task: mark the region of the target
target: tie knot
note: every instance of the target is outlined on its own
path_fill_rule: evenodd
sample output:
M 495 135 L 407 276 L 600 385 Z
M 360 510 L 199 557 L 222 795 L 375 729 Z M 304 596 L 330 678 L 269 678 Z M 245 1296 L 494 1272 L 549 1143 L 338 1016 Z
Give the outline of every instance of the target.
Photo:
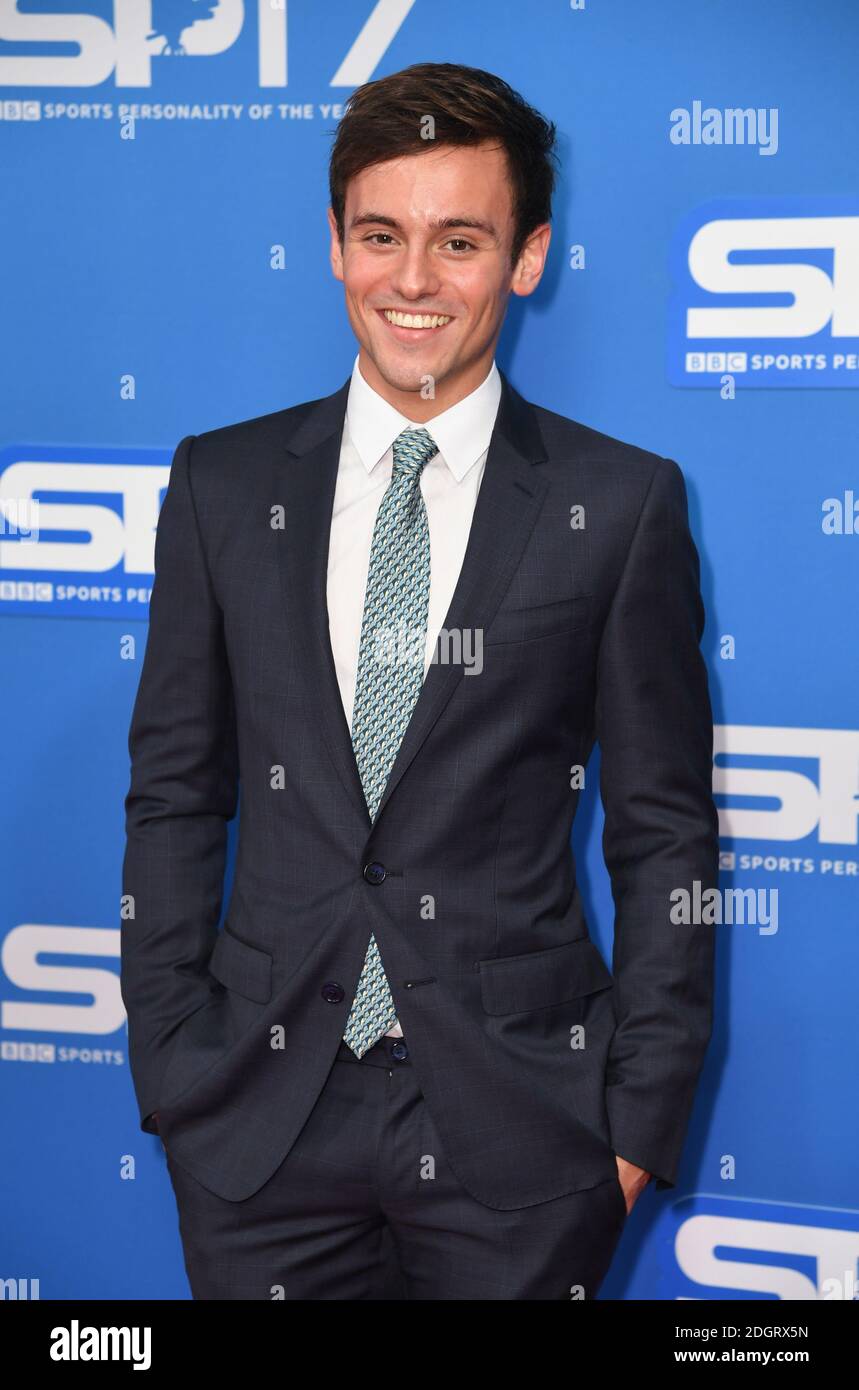
M 425 464 L 438 450 L 435 442 L 427 430 L 422 427 L 404 429 L 393 443 L 393 478 L 413 477 L 418 478 Z

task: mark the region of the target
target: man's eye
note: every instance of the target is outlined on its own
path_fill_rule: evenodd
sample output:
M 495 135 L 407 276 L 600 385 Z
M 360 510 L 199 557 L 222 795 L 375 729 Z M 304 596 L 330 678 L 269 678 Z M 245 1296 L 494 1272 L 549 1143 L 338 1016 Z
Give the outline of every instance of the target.
M 474 244 L 464 238 L 451 238 L 444 244 L 452 249 L 457 255 L 475 249 Z M 366 242 L 382 246 L 394 245 L 394 237 L 388 233 L 378 232 L 369 234 L 364 238 Z

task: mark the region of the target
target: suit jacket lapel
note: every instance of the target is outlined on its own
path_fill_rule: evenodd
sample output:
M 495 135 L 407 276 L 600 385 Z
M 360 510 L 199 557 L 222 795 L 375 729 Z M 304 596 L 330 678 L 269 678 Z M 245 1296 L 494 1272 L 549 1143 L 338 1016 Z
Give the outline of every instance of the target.
M 501 373 L 502 393 L 460 575 L 443 625 L 446 630 L 487 629 L 515 572 L 543 502 L 549 483 L 534 466 L 547 457 L 534 411 Z M 377 822 L 396 787 L 444 709 L 465 672 L 462 665 L 431 664 L 377 810 Z
M 330 640 L 327 603 L 327 566 L 332 513 L 349 385 L 348 379 L 338 391 L 312 407 L 289 441 L 285 530 L 278 551 L 285 599 L 304 652 L 304 673 L 327 748 L 347 793 L 369 829 L 370 821 L 340 694 Z M 534 411 L 501 372 L 502 392 L 464 559 L 444 625 L 447 630 L 485 629 L 490 623 L 513 576 L 539 513 L 549 483 L 534 466 L 547 457 Z M 381 816 L 395 788 L 444 709 L 465 671 L 462 665 L 431 664 L 386 786 L 375 820 Z
M 338 391 L 314 405 L 289 440 L 287 448 L 291 456 L 286 473 L 287 500 L 284 533 L 278 547 L 284 596 L 291 619 L 291 627 L 304 649 L 303 675 L 329 753 L 347 794 L 369 829 L 370 820 L 339 690 L 330 638 L 327 601 L 327 571 L 332 512 L 349 387 L 348 379 Z

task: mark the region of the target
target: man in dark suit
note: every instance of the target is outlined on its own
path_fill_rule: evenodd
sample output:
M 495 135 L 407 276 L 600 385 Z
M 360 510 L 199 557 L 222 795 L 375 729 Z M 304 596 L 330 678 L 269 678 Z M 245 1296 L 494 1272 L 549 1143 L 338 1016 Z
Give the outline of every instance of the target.
M 700 641 L 704 617 L 683 477 L 676 464 L 524 401 L 494 363 L 509 296 L 535 290 L 549 249 L 555 129 L 498 78 L 475 69 L 426 63 L 357 89 L 337 132 L 330 165 L 332 262 L 360 348 L 350 380 L 322 399 L 181 441 L 158 526 L 149 639 L 132 724 L 124 887 L 134 911 L 122 928 L 122 984 L 141 1127 L 162 1137 L 175 1190 L 188 1276 L 195 1298 L 371 1299 L 382 1296 L 382 1240 L 392 1241 L 408 1299 L 545 1299 L 592 1297 L 602 1282 L 630 1207 L 648 1181 L 673 1186 L 713 1015 L 713 926 L 675 921 L 676 894 L 696 900 L 717 882 L 717 817 L 711 794 L 712 718 Z M 569 842 L 583 771 L 598 740 L 606 821 L 603 843 L 616 906 L 612 972 L 589 938 Z M 228 827 L 242 790 L 235 880 L 220 930 Z

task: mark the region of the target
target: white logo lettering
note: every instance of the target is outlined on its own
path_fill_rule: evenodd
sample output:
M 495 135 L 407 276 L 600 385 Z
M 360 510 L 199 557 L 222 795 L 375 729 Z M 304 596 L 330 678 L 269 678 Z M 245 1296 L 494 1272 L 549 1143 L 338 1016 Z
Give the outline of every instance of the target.
M 686 1220 L 676 1232 L 675 1253 L 680 1268 L 690 1280 L 705 1286 L 773 1294 L 784 1300 L 812 1300 L 824 1296 L 824 1287 L 831 1288 L 829 1281 L 835 1279 L 843 1286 L 845 1271 L 855 1270 L 859 1256 L 859 1232 L 727 1216 L 695 1215 Z M 730 1260 L 715 1254 L 722 1247 L 782 1254 L 812 1256 L 816 1262 L 817 1282 L 795 1269 L 782 1266 Z
M 92 995 L 92 1002 L 62 1003 L 4 1001 L 0 1006 L 0 1026 L 9 1029 L 87 1034 L 111 1034 L 122 1026 L 126 1016 L 121 994 L 119 977 L 116 972 L 92 967 L 46 965 L 37 958 L 42 953 L 120 958 L 120 930 L 29 924 L 22 924 L 9 932 L 2 945 L 2 967 L 9 980 L 19 988 L 43 992 Z
M 40 502 L 39 515 L 41 533 L 56 530 L 88 533 L 90 540 L 72 542 L 37 540 L 26 544 L 0 540 L 0 569 L 55 571 L 109 571 L 124 561 L 126 572 L 153 574 L 155 534 L 160 506 L 160 490 L 168 485 L 170 466 L 21 461 L 10 464 L 0 478 L 0 513 L 6 513 L 9 500 L 33 499 L 33 493 L 51 491 L 88 494 L 115 493 L 123 498 L 123 516 L 103 505 Z
M 246 15 L 243 0 L 220 0 L 213 11 L 184 23 L 179 18 L 166 30 L 158 30 L 153 20 L 153 0 L 113 0 L 113 25 L 88 14 L 22 14 L 15 0 L 0 0 L 0 41 L 76 45 L 79 51 L 69 55 L 17 55 L 0 57 L 0 85 L 39 87 L 62 86 L 85 87 L 104 83 L 115 69 L 116 87 L 151 87 L 153 59 L 178 55 L 211 56 L 230 50 L 242 32 Z M 378 0 L 329 84 L 336 87 L 355 87 L 369 80 L 412 8 L 416 0 Z M 287 1 L 257 0 L 258 78 L 260 87 L 287 87 Z M 160 20 L 172 9 L 169 3 L 158 12 Z
M 830 322 L 832 337 L 853 337 L 859 335 L 859 217 L 827 217 L 723 219 L 707 222 L 693 235 L 687 259 L 692 277 L 701 288 L 717 294 L 793 294 L 794 303 L 784 306 L 691 307 L 687 312 L 688 338 L 796 338 L 816 334 Z M 832 276 L 818 266 L 800 263 L 772 264 L 731 264 L 728 257 L 735 251 L 770 250 L 810 250 L 823 248 L 833 250 Z
M 713 792 L 730 796 L 776 799 L 780 804 L 774 809 L 719 808 L 720 832 L 725 837 L 776 840 L 798 840 L 806 837 L 819 827 L 819 839 L 832 844 L 859 844 L 859 731 L 839 730 L 715 725 L 714 730 L 714 756 L 729 754 L 776 758 L 809 758 L 817 762 L 818 782 L 798 771 L 784 769 L 714 766 Z

